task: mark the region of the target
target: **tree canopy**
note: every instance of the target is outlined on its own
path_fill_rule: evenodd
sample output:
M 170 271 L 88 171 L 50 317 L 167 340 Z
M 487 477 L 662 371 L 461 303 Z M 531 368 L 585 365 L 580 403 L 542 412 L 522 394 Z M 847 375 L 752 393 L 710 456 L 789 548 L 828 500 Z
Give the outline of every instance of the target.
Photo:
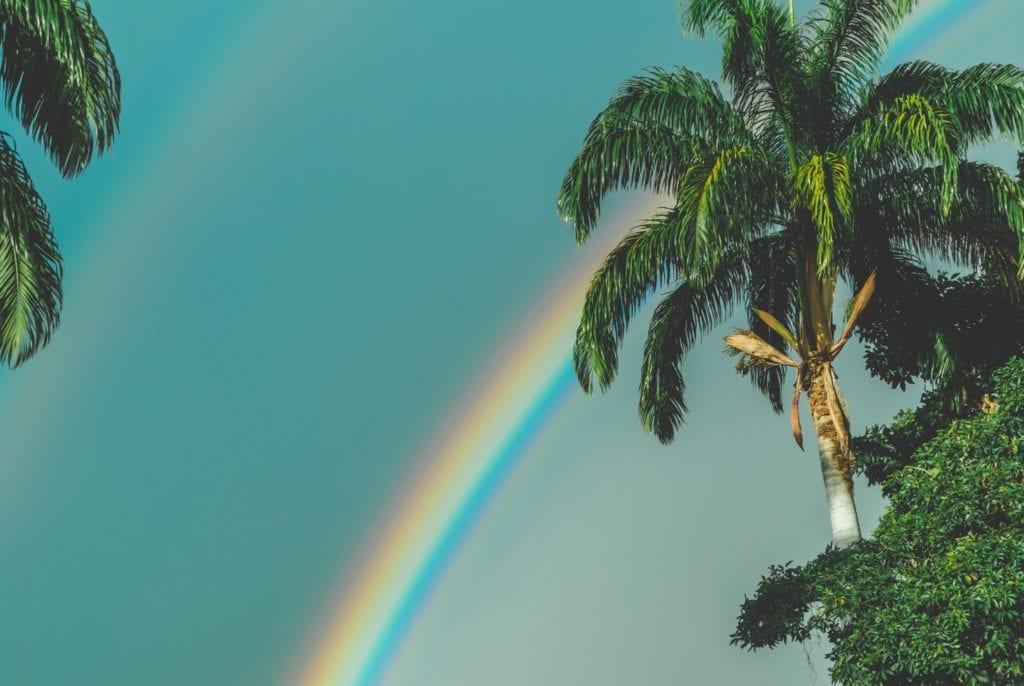
M 1024 145 L 1024 71 L 1014 65 L 985 63 L 959 71 L 921 60 L 902 64 L 883 76 L 878 71 L 891 33 L 915 9 L 914 0 L 826 0 L 799 22 L 774 0 L 693 0 L 682 4 L 684 24 L 698 35 L 715 34 L 722 40 L 722 77 L 729 96 L 713 81 L 685 67 L 653 69 L 624 83 L 591 125 L 564 178 L 557 206 L 581 243 L 596 229 L 604 196 L 617 189 L 641 188 L 670 195 L 674 202 L 639 225 L 611 253 L 594 276 L 585 301 L 574 352 L 576 373 L 584 389 L 609 387 L 618 372 L 618 350 L 629 323 L 652 292 L 667 287 L 648 328 L 639 396 L 642 424 L 665 442 L 672 440 L 687 410 L 679 363 L 695 342 L 741 305 L 748 311 L 750 332 L 778 350 L 806 347 L 809 355 L 829 357 L 835 280 L 844 278 L 856 292 L 877 272 L 877 289 L 861 321 L 866 326 L 911 328 L 908 338 L 931 335 L 928 321 L 904 313 L 931 306 L 936 286 L 924 265 L 933 258 L 990 274 L 1019 295 L 1024 245 L 1024 195 L 1013 177 L 998 167 L 969 159 L 973 146 L 1002 137 Z M 742 368 L 781 412 L 786 368 L 751 356 Z M 755 309 L 770 314 L 777 327 L 756 314 Z
M 1017 357 L 995 371 L 986 401 L 968 417 L 947 422 L 934 397 L 925 400 L 922 425 L 900 419 L 887 429 L 874 431 L 873 444 L 884 448 L 885 455 L 875 463 L 891 503 L 871 538 L 843 551 L 829 550 L 804 566 L 775 565 L 761 581 L 753 598 L 744 601 L 733 642 L 750 649 L 775 646 L 789 640 L 804 641 L 817 632 L 831 640 L 832 677 L 837 683 L 886 686 L 937 684 L 1017 684 L 1024 681 L 1024 357 Z

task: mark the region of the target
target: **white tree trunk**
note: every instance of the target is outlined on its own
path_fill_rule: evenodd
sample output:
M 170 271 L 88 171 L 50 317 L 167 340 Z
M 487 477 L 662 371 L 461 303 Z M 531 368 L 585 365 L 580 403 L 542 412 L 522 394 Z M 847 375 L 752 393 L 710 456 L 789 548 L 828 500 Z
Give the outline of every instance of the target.
M 861 540 L 861 533 L 853 493 L 853 457 L 848 448 L 844 450 L 841 444 L 829 409 L 824 383 L 823 373 L 832 373 L 816 366 L 809 383 L 808 393 L 810 409 L 816 432 L 821 466 L 834 545 L 841 549 Z

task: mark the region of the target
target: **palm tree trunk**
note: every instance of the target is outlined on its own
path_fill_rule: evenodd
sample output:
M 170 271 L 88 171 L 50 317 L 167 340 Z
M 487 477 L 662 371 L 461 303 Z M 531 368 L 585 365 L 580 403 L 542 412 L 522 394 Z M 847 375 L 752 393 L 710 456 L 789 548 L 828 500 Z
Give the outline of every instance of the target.
M 825 374 L 832 375 L 831 367 L 827 364 L 808 364 L 809 377 L 807 385 L 810 410 L 816 432 L 821 466 L 834 545 L 838 548 L 844 548 L 861 540 L 860 528 L 853 495 L 853 456 L 848 445 L 841 440 L 830 409 L 830 404 L 834 409 L 838 401 L 829 402 L 829 392 L 826 386 Z M 840 420 L 847 429 L 845 413 L 840 410 Z

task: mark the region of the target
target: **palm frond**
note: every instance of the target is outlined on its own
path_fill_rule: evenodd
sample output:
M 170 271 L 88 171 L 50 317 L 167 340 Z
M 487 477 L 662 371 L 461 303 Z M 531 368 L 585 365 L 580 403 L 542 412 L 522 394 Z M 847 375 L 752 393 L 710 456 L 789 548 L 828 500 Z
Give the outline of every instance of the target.
M 756 68 L 737 73 L 731 80 L 737 109 L 743 112 L 753 130 L 759 132 L 773 125 L 781 126 L 789 153 L 795 155 L 808 139 L 812 129 L 809 113 L 816 96 L 809 88 L 804 76 L 806 50 L 797 27 L 790 22 L 786 11 L 774 2 L 765 0 L 758 9 L 753 33 Z
M 799 307 L 796 284 L 797 267 L 791 244 L 784 233 L 759 240 L 751 253 L 750 278 L 746 297 L 751 309 L 748 321 L 749 328 L 757 335 L 782 351 L 788 342 L 793 349 L 792 355 L 802 355 L 799 345 L 789 341 L 755 313 L 756 309 L 772 314 L 790 333 L 799 329 Z M 752 384 L 768 398 L 774 411 L 778 413 L 784 411 L 783 392 L 786 376 L 786 368 L 782 366 L 758 366 L 744 366 L 741 371 L 749 375 Z
M 755 308 L 753 312 L 755 316 L 768 326 L 770 330 L 776 333 L 796 351 L 800 351 L 800 346 L 795 336 L 786 325 L 773 315 L 767 311 Z
M 779 182 L 771 159 L 757 148 L 746 146 L 709 150 L 698 156 L 680 181 L 676 202 L 683 219 L 680 245 L 688 277 L 698 285 L 711 278 L 717 268 L 718 260 L 728 251 L 730 244 L 747 244 L 770 220 L 777 206 Z
M 857 122 L 881 113 L 897 99 L 913 95 L 922 95 L 922 90 L 931 88 L 931 84 L 948 83 L 956 77 L 957 71 L 926 60 L 915 60 L 898 65 L 875 81 L 866 83 L 859 91 L 859 105 L 855 115 L 851 118 L 851 122 Z
M 749 331 L 741 331 L 725 337 L 724 340 L 731 348 L 752 358 L 755 363 L 781 365 L 796 368 L 800 366 L 798 362 L 790 358 L 777 348 L 772 346 L 755 334 Z
M 684 28 L 695 33 L 702 38 L 710 31 L 721 33 L 734 30 L 737 24 L 750 23 L 749 18 L 753 16 L 760 5 L 759 0 L 679 0 L 680 7 Z
M 715 83 L 688 69 L 678 68 L 672 72 L 654 69 L 623 84 L 606 108 L 592 121 L 584 140 L 584 145 L 565 175 L 557 203 L 560 215 L 574 227 L 578 243 L 585 241 L 599 219 L 602 199 L 611 190 L 627 188 L 644 188 L 660 192 L 673 190 L 681 173 L 689 163 L 695 148 L 744 143 L 750 140 L 742 121 L 722 95 Z
M 614 379 L 618 368 L 618 350 L 633 315 L 655 288 L 674 279 L 680 265 L 678 261 L 681 217 L 676 209 L 662 211 L 637 227 L 614 248 L 593 276 L 587 291 L 574 347 L 574 367 L 581 386 L 588 392 L 592 391 L 594 376 L 602 389 L 606 389 Z
M 880 113 L 868 117 L 861 121 L 842 145 L 842 151 L 853 169 L 867 177 L 881 173 L 894 175 L 929 164 L 938 164 L 942 171 L 941 196 L 943 212 L 947 212 L 954 201 L 957 193 L 959 132 L 952 114 L 919 95 L 913 94 L 897 98 Z
M 826 90 L 829 99 L 838 99 L 841 105 L 875 75 L 887 47 L 891 35 L 911 12 L 916 4 L 916 0 L 821 0 L 819 10 L 811 17 L 812 44 L 815 48 L 812 59 L 813 71 L 819 87 Z
M 853 204 L 849 164 L 843 156 L 831 152 L 823 155 L 814 155 L 794 172 L 791 184 L 794 209 L 807 209 L 818 231 L 817 263 L 819 275 L 824 275 L 832 269 L 833 248 L 836 234 L 841 231 L 847 231 L 851 224 Z
M 1014 65 L 1006 64 L 980 64 L 958 72 L 953 78 L 944 81 L 932 80 L 921 91 L 923 96 L 939 103 L 953 114 L 957 121 L 964 145 L 971 145 L 995 140 L 999 135 L 1009 136 L 1017 146 L 1024 145 L 1024 70 Z
M 61 281 L 62 272 L 61 259 L 52 233 L 49 215 L 10 139 L 4 134 L 0 134 L 0 362 L 13 366 L 21 364 L 47 343 L 58 323 L 62 298 Z
M 684 26 L 702 36 L 713 30 L 720 36 L 723 44 L 722 70 L 724 80 L 733 88 L 735 104 L 755 131 L 763 130 L 776 115 L 780 116 L 787 130 L 790 146 L 794 145 L 797 134 L 794 129 L 803 125 L 803 119 L 798 113 L 806 104 L 810 95 L 801 76 L 805 53 L 799 31 L 790 19 L 787 11 L 773 0 L 689 0 L 684 11 Z
M 0 0 L 0 81 L 6 102 L 29 133 L 43 145 L 64 176 L 69 177 L 82 171 L 95 154 L 100 154 L 110 147 L 116 134 L 121 110 L 119 73 L 106 36 L 94 16 L 88 0 Z
M 1014 65 L 983 63 L 960 71 L 954 70 L 926 61 L 914 61 L 897 66 L 875 84 L 871 84 L 861 92 L 860 117 L 872 112 L 877 113 L 898 98 L 917 95 L 949 112 L 957 124 L 962 145 L 967 146 L 992 141 L 999 136 L 1007 136 L 1019 145 L 1024 144 L 1024 70 Z
M 864 284 L 851 301 L 845 325 L 839 337 L 831 350 L 830 357 L 835 358 L 841 351 L 852 335 L 860 317 L 869 304 L 877 283 L 877 270 L 869 275 Z
M 662 443 L 670 443 L 687 410 L 684 398 L 685 384 L 679 366 L 683 357 L 700 336 L 708 333 L 728 316 L 738 299 L 742 297 L 747 279 L 747 272 L 742 259 L 729 259 L 720 263 L 715 277 L 702 289 L 684 281 L 662 299 L 656 308 L 649 326 L 643 357 L 639 402 L 641 422 L 645 429 L 654 433 Z
M 1016 180 L 998 166 L 973 162 L 960 162 L 957 169 L 958 198 L 948 212 L 943 212 L 940 188 L 944 169 L 928 168 L 879 178 L 869 185 L 859 214 L 864 221 L 887 226 L 889 239 L 896 247 L 913 251 L 923 256 L 986 271 L 999 276 L 1010 288 L 1020 289 L 1021 266 L 1024 256 L 1024 191 Z

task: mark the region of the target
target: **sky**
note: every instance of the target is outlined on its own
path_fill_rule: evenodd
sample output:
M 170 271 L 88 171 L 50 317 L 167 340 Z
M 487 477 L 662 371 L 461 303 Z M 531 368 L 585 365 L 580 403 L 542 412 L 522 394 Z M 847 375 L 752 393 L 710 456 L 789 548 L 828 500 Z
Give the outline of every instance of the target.
M 64 318 L 50 346 L 0 384 L 0 684 L 256 686 L 295 683 L 415 475 L 423 470 L 426 449 L 531 331 L 537 316 L 599 248 L 580 249 L 553 209 L 559 182 L 589 122 L 620 82 L 648 66 L 682 64 L 716 77 L 719 46 L 681 34 L 673 0 L 635 2 L 328 0 L 162 3 L 94 0 L 93 7 L 111 41 L 123 76 L 124 112 L 116 149 L 73 181 L 61 180 L 35 144 L 17 131 L 19 147 L 50 210 L 66 262 Z M 573 389 L 490 500 L 415 615 L 379 679 L 388 686 L 555 684 L 828 684 L 821 646 L 749 654 L 727 645 L 739 604 L 769 564 L 814 557 L 830 537 L 816 456 L 794 448 L 786 419 L 775 416 L 722 353 L 717 332 L 685 362 L 691 411 L 676 443 L 666 448 L 642 431 L 635 412 L 642 324 L 626 338 L 621 377 L 608 394 L 589 397 Z M 1024 10 L 1015 0 L 988 0 L 911 53 L 960 67 L 982 60 L 1024 63 L 1017 32 Z M 838 365 L 858 429 L 884 420 L 916 400 L 867 377 L 852 346 Z M 643 202 L 621 197 L 599 230 L 622 234 Z M 869 528 L 885 507 L 877 491 L 858 485 L 862 521 Z M 985 153 L 1006 164 L 1011 154 L 997 147 Z

